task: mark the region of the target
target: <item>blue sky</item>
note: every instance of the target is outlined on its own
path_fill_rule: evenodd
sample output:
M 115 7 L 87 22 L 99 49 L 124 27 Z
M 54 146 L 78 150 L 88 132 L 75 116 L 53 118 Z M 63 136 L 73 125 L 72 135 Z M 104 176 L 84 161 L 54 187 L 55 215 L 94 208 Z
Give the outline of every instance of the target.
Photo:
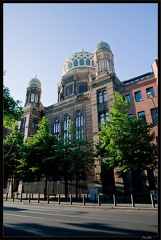
M 56 4 L 38 3 L 33 4 L 15 3 L 11 4 L 5 3 L 3 12 L 3 69 L 7 71 L 4 80 L 4 85 L 10 89 L 11 96 L 16 100 L 21 100 L 23 107 L 25 102 L 26 90 L 31 79 L 37 74 L 37 78 L 41 81 L 42 90 L 41 101 L 45 107 L 57 103 L 57 85 L 61 78 L 62 72 L 62 66 L 68 57 L 84 48 L 85 51 L 94 53 L 95 46 L 101 39 L 109 44 L 113 53 L 116 74 L 121 81 L 127 80 L 145 73 L 152 71 L 151 64 L 158 56 L 158 5 L 154 3 L 143 4 L 139 3 L 124 3 L 119 4 L 113 3 L 104 3 L 100 4 L 96 3 L 85 4 L 81 3 L 68 4 L 62 3 Z

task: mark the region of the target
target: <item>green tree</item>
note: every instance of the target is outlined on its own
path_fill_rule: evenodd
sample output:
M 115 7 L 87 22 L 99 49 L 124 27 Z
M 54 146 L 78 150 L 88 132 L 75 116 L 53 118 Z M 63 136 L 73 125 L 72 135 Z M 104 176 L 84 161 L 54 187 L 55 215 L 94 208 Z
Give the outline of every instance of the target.
M 94 165 L 94 159 L 95 155 L 94 152 L 94 148 L 92 144 L 88 141 L 84 139 L 79 139 L 77 140 L 73 140 L 69 147 L 70 151 L 69 152 L 71 169 L 71 173 L 72 173 L 75 175 L 76 179 L 76 198 L 77 200 L 78 190 L 78 184 L 79 174 L 83 173 L 84 172 L 90 172 L 92 168 Z
M 6 139 L 3 142 L 3 150 L 4 168 L 4 184 L 10 177 L 12 180 L 13 183 L 13 178 L 18 178 L 19 176 L 17 173 L 17 168 L 19 164 L 18 160 L 21 156 L 23 147 L 23 134 L 19 132 L 18 126 L 15 124 L 13 127 L 12 132 L 10 132 Z
M 17 100 L 15 101 L 10 95 L 10 91 L 8 87 L 5 87 L 3 84 L 3 125 L 5 128 L 12 129 L 14 126 L 15 121 L 16 121 L 20 120 L 23 112 L 23 109 L 21 105 L 21 101 Z
M 56 160 L 55 150 L 57 142 L 57 140 L 50 132 L 48 119 L 44 116 L 40 122 L 39 121 L 37 133 L 32 136 L 28 137 L 25 143 L 24 144 L 24 151 L 20 160 L 20 165 L 18 169 L 18 171 L 21 175 L 21 179 L 30 181 L 32 180 L 34 181 L 36 177 L 38 178 L 41 176 L 45 176 L 46 180 L 45 183 L 45 187 L 47 190 L 47 177 L 53 175 L 54 171 L 56 172 L 57 170 L 57 166 L 58 162 Z
M 93 144 L 83 138 L 83 136 L 79 138 L 81 139 L 76 139 L 76 130 L 75 123 L 70 123 L 69 128 L 68 126 L 68 131 L 71 135 L 72 136 L 70 140 L 69 139 L 65 139 L 61 141 L 61 147 L 58 148 L 61 149 L 59 156 L 60 164 L 60 168 L 61 168 L 65 178 L 65 195 L 67 199 L 67 193 L 68 173 L 70 173 L 74 175 L 76 179 L 76 197 L 77 199 L 78 191 L 78 181 L 79 175 L 83 172 L 90 172 L 90 171 L 93 166 L 95 154 L 94 153 L 94 149 Z
M 157 164 L 157 146 L 153 142 L 155 136 L 154 132 L 151 131 L 154 125 L 147 123 L 141 118 L 132 117 L 132 118 L 129 117 L 128 112 L 130 105 L 127 99 L 118 92 L 114 92 L 114 103 L 112 106 L 112 110 L 110 113 L 110 121 L 105 123 L 101 125 L 101 130 L 98 134 L 100 138 L 99 142 L 97 146 L 97 153 L 103 157 L 103 163 L 109 168 L 113 168 L 117 167 L 120 173 L 125 173 L 131 170 L 135 169 L 141 171 L 147 167 L 151 167 L 156 168 Z

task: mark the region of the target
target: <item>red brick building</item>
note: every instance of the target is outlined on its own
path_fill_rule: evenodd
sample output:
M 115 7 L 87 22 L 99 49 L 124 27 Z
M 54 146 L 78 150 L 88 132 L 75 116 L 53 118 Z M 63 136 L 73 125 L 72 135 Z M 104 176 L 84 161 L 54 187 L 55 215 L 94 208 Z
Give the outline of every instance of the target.
M 21 124 L 20 128 L 26 138 L 31 134 L 37 133 L 37 124 L 44 114 L 48 118 L 50 123 L 51 133 L 60 137 L 71 137 L 67 130 L 68 120 L 77 122 L 79 130 L 87 140 L 97 143 L 99 139 L 97 133 L 99 130 L 99 124 L 104 120 L 109 120 L 109 115 L 108 110 L 114 99 L 114 91 L 119 90 L 121 94 L 126 96 L 132 104 L 128 113 L 139 117 L 143 117 L 148 122 L 153 122 L 157 124 L 153 130 L 156 134 L 156 142 L 158 135 L 157 115 L 156 111 L 158 106 L 158 70 L 157 59 L 152 64 L 152 72 L 147 73 L 122 82 L 120 81 L 115 72 L 114 63 L 114 56 L 109 45 L 101 40 L 96 46 L 94 53 L 90 53 L 83 50 L 72 55 L 66 60 L 63 66 L 63 70 L 61 79 L 58 83 L 58 102 L 48 107 L 44 107 L 41 102 L 41 82 L 36 77 L 30 80 L 26 93 L 26 100 L 24 108 L 24 120 Z M 101 165 L 101 161 L 96 161 L 93 170 L 93 176 L 88 184 L 88 189 L 96 187 L 104 191 L 106 185 L 112 185 L 119 194 L 124 192 L 125 179 L 119 177 L 116 169 L 112 172 L 108 172 L 103 169 Z M 151 189 L 156 188 L 157 174 L 157 170 L 146 170 L 140 175 L 136 177 L 136 173 L 129 173 L 126 180 L 127 189 L 132 187 L 132 180 L 131 176 L 134 175 L 136 180 L 137 192 L 147 192 Z M 152 93 L 152 98 L 148 98 L 148 93 Z M 77 137 L 79 140 L 79 131 Z

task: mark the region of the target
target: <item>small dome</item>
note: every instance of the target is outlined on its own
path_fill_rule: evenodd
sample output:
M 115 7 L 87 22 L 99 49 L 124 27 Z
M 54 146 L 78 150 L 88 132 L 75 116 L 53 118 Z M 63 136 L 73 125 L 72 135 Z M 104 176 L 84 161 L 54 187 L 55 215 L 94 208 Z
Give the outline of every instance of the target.
M 95 53 L 102 50 L 106 50 L 111 51 L 109 44 L 103 41 L 102 42 L 102 38 L 98 44 L 97 44 L 95 49 Z
M 37 79 L 36 75 L 35 78 L 32 78 L 29 83 L 29 87 L 36 88 L 42 89 L 41 88 L 41 83 L 39 79 Z
M 79 68 L 87 68 L 85 67 L 89 68 L 89 67 L 94 69 L 94 61 L 93 59 L 94 55 L 92 53 L 84 51 L 84 49 L 83 49 L 79 52 L 77 52 L 69 57 L 65 62 L 63 66 L 63 73 L 62 73 L 63 75 L 72 70 L 72 69 Z

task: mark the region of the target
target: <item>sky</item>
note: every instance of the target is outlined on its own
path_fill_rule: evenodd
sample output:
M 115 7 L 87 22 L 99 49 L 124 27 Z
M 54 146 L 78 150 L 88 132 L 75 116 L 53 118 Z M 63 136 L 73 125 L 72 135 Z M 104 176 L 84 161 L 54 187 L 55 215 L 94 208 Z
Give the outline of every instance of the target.
M 25 103 L 26 91 L 30 80 L 36 76 L 41 82 L 42 93 L 41 96 L 41 101 L 44 107 L 57 103 L 57 95 L 58 83 L 61 79 L 62 75 L 62 67 L 68 57 L 84 48 L 85 51 L 93 53 L 97 44 L 101 39 L 109 44 L 114 56 L 115 71 L 118 78 L 122 81 L 127 80 L 152 71 L 151 63 L 158 57 L 158 3 L 100 3 L 91 3 L 87 4 L 83 3 L 34 3 L 5 3 L 3 6 L 3 69 L 6 73 L 3 80 L 3 84 L 9 88 L 11 97 L 22 102 L 23 107 Z

